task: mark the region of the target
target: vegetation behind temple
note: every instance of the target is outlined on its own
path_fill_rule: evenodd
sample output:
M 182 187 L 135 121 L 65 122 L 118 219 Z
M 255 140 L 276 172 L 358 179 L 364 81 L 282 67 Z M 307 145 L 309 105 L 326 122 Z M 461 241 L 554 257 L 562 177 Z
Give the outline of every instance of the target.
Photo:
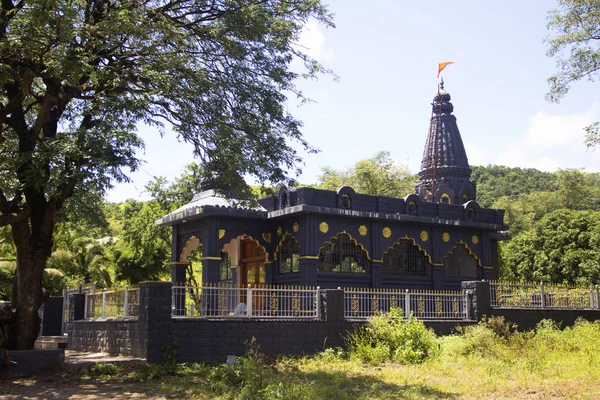
M 500 166 L 475 166 L 471 178 L 476 182 L 478 203 L 483 207 L 506 209 L 505 221 L 510 227 L 511 241 L 501 244 L 501 275 L 504 279 L 578 283 L 596 283 L 600 281 L 600 174 L 583 172 L 576 170 L 561 170 L 551 173 L 531 169 L 511 168 Z M 195 193 L 200 191 L 201 168 L 196 164 L 189 164 L 180 176 L 170 183 L 165 178 L 157 178 L 147 184 L 146 188 L 152 199 L 148 201 L 127 200 L 121 203 L 106 203 L 99 205 L 95 213 L 74 210 L 66 213 L 65 221 L 59 228 L 55 238 L 54 252 L 48 262 L 44 285 L 49 294 L 57 294 L 65 287 L 93 283 L 100 287 L 129 284 L 150 279 L 167 279 L 169 272 L 165 267 L 170 255 L 171 232 L 169 228 L 155 226 L 154 220 L 189 202 Z M 344 170 L 326 167 L 314 187 L 332 189 L 345 185 L 353 186 L 358 192 L 403 197 L 412 192 L 417 179 L 405 166 L 393 162 L 387 152 L 381 152 Z M 9 299 L 15 259 L 15 249 L 8 229 L 4 228 L 0 233 L 3 240 L 0 244 L 0 299 Z M 189 267 L 198 282 L 202 264 L 196 263 Z M 258 197 L 266 192 L 253 188 Z

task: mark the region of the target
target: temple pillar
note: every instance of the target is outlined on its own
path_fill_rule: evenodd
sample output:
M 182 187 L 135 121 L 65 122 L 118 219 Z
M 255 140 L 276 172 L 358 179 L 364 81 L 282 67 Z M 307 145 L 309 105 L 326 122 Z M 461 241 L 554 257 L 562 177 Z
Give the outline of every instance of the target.
M 318 286 L 317 277 L 317 259 L 303 257 L 301 256 L 299 260 L 300 285 L 309 286 Z
M 378 288 L 382 287 L 382 263 L 376 262 L 371 262 L 372 287 L 374 288 Z
M 432 271 L 433 285 L 433 289 L 437 290 L 441 290 L 443 288 L 444 272 L 444 267 L 442 266 L 433 266 Z

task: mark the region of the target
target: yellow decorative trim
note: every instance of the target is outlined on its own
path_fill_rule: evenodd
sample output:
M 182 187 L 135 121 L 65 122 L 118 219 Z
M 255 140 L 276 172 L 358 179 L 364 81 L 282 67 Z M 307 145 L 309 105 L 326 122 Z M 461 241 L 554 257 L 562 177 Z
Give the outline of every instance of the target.
M 321 233 L 327 233 L 329 229 L 328 223 L 326 222 L 321 222 L 319 226 L 319 229 Z
M 493 270 L 495 268 L 492 266 L 482 266 L 481 268 L 489 270 Z
M 269 261 L 267 260 L 263 263 L 266 265 L 272 264 L 273 262 L 274 261 Z
M 426 231 L 422 231 L 420 234 L 420 240 L 424 242 L 428 241 L 429 237 L 428 232 Z
M 294 236 L 286 232 L 281 239 L 277 245 L 275 249 L 274 256 L 274 260 L 277 261 L 278 257 L 279 250 L 282 245 L 284 241 L 288 236 L 297 241 Z
M 277 235 L 280 236 L 282 235 L 282 229 L 279 225 L 279 227 L 277 227 Z
M 379 263 L 383 263 L 383 259 L 373 259 L 372 262 Z
M 382 234 L 384 238 L 390 238 L 392 234 L 392 232 L 390 228 L 388 227 L 384 227 L 382 231 Z
M 446 243 L 448 243 L 450 240 L 450 234 L 448 232 L 444 232 L 442 235 L 442 240 Z
M 446 254 L 444 257 L 444 260 L 448 255 L 448 253 L 452 252 L 457 246 L 459 244 L 464 244 L 469 253 L 471 255 L 475 258 L 478 264 L 478 267 L 481 267 L 481 261 L 477 256 L 469 247 L 466 243 L 461 240 L 458 242 L 457 242 L 455 246 L 448 252 Z
M 362 236 L 366 236 L 366 235 L 368 231 L 367 227 L 364 225 L 360 225 L 358 229 L 359 234 Z
M 318 254 L 317 256 L 312 256 L 306 255 L 305 256 L 301 256 L 300 255 L 299 260 L 307 259 L 312 260 L 318 260 L 319 258 Z
M 440 197 L 440 203 L 443 203 L 442 199 L 446 199 L 449 201 L 445 204 L 450 204 L 452 203 L 451 200 L 450 196 L 446 193 L 443 193 Z
M 415 239 L 410 237 L 406 235 L 405 237 L 400 238 L 382 254 L 382 263 L 383 261 L 383 256 L 391 250 L 393 249 L 394 245 L 398 244 L 401 240 L 408 240 L 412 242 L 419 250 L 420 251 L 424 252 L 425 255 L 428 259 L 430 264 L 434 265 L 432 261 L 431 255 L 428 254 L 426 250 L 422 248 L 419 244 L 417 244 Z
M 262 237 L 265 242 L 270 243 L 271 243 L 272 240 L 271 233 L 262 233 Z
M 199 243 L 198 249 L 199 248 L 202 246 L 202 243 L 198 237 L 194 235 L 191 235 L 186 242 L 186 243 L 183 247 L 179 257 L 180 261 L 182 259 L 188 245 L 195 237 L 196 241 L 197 239 Z
M 215 260 L 221 261 L 221 257 L 213 257 L 208 256 L 204 257 L 200 257 L 199 259 L 200 261 Z
M 296 232 L 294 233 L 298 232 L 299 228 L 299 224 L 297 222 L 293 224 L 293 232 Z
M 479 239 L 477 235 L 473 235 L 471 239 L 472 239 L 472 243 L 476 245 L 479 243 Z
M 226 233 L 225 229 L 219 229 L 218 234 L 218 238 L 221 239 L 225 236 Z
M 353 238 L 351 234 L 350 234 L 344 230 L 344 231 L 339 232 L 334 236 L 330 238 L 332 239 L 337 238 L 338 235 L 343 234 L 347 234 L 350 238 L 351 242 L 352 241 L 362 249 L 366 253 L 368 261 L 369 260 L 371 260 L 369 253 L 364 247 L 364 246 L 355 239 Z M 327 243 L 331 244 L 331 241 L 326 241 L 319 249 L 318 254 L 320 254 L 321 248 L 322 250 Z
M 434 263 L 431 265 L 438 267 L 444 267 L 444 264 L 442 263 Z

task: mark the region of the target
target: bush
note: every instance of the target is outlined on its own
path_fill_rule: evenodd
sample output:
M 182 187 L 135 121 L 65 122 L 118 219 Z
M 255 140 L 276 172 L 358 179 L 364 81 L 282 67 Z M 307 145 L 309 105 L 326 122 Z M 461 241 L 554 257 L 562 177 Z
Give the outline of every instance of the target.
M 110 363 L 95 363 L 91 369 L 91 371 L 94 375 L 110 377 L 115 376 L 121 373 L 122 368 L 117 365 Z
M 420 363 L 436 353 L 437 347 L 435 340 L 435 334 L 422 323 L 411 315 L 409 319 L 404 320 L 402 308 L 391 309 L 388 314 L 380 315 L 371 318 L 366 326 L 360 327 L 348 336 L 347 343 L 351 357 L 357 358 L 364 362 L 376 365 L 386 361 L 405 363 Z

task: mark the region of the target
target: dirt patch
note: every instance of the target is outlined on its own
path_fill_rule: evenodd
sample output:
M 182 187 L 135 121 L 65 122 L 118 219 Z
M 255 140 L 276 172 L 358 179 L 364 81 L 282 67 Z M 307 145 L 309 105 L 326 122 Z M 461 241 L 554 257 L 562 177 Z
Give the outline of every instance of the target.
M 40 376 L 32 378 L 5 379 L 0 381 L 0 398 L 9 400 L 18 399 L 142 399 L 166 399 L 170 397 L 158 393 L 155 382 L 129 382 L 121 380 L 105 381 L 88 376 L 67 376 L 63 374 Z

